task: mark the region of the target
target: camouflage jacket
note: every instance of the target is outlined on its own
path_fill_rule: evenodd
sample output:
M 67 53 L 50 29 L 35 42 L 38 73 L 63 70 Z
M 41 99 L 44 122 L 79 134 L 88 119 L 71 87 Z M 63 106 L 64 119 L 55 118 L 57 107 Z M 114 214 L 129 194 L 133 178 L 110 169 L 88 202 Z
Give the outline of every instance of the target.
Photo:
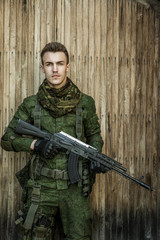
M 24 99 L 23 103 L 19 107 L 10 123 L 9 124 L 1 140 L 1 145 L 4 150 L 8 151 L 12 151 L 21 152 L 21 151 L 28 152 L 33 156 L 33 152 L 30 148 L 33 138 L 26 137 L 15 134 L 14 130 L 16 126 L 19 118 L 34 125 L 34 116 L 35 106 L 37 99 L 36 95 L 33 95 Z M 82 135 L 81 140 L 86 142 L 101 151 L 103 143 L 100 133 L 100 126 L 98 121 L 98 117 L 96 113 L 95 103 L 92 97 L 82 93 L 81 103 L 83 112 L 82 111 L 83 120 L 82 131 Z M 41 130 L 43 130 L 52 133 L 63 131 L 72 136 L 76 138 L 76 114 L 73 112 L 60 117 L 54 118 L 51 116 L 49 112 L 42 108 L 40 117 L 41 121 Z M 38 157 L 43 163 L 45 167 L 52 169 L 56 169 L 63 170 L 67 171 L 67 158 L 65 153 L 60 152 L 52 159 L 45 159 L 38 156 Z M 41 185 L 48 186 L 48 185 L 52 188 L 63 189 L 68 188 L 67 181 L 58 180 L 54 181 L 46 177 L 43 177 L 38 180 Z M 32 184 L 32 180 L 30 179 L 28 184 Z

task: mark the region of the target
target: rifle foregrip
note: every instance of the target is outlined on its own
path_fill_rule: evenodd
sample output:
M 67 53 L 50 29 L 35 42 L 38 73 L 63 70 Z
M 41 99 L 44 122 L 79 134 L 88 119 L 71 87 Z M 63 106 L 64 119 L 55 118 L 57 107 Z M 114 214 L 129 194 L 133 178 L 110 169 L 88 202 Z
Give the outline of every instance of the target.
M 78 162 L 79 156 L 76 154 L 71 152 L 69 153 L 68 166 L 68 173 L 71 184 L 78 183 L 76 182 L 80 181 L 81 177 L 80 179 L 78 168 L 79 170 L 78 166 Z

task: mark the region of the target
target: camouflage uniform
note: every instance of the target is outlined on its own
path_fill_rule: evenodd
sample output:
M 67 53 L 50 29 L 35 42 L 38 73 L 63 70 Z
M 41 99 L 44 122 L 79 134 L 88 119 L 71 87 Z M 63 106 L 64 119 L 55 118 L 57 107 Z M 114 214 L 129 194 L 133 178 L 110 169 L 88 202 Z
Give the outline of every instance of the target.
M 80 139 L 95 147 L 101 152 L 103 142 L 100 133 L 100 127 L 96 113 L 94 100 L 89 96 L 80 92 L 76 86 L 68 79 L 69 84 L 67 88 L 62 89 L 55 92 L 52 98 L 49 92 L 54 90 L 50 89 L 45 80 L 40 87 L 38 94 L 25 98 L 23 102 L 19 107 L 2 138 L 1 144 L 4 149 L 8 151 L 21 151 L 30 152 L 32 160 L 28 162 L 27 166 L 18 173 L 17 176 L 23 189 L 22 199 L 24 204 L 23 214 L 20 219 L 24 220 L 19 224 L 19 239 L 35 239 L 39 240 L 52 239 L 52 230 L 54 229 L 56 212 L 59 210 L 65 234 L 67 240 L 89 240 L 91 235 L 91 218 L 89 202 L 89 198 L 82 195 L 88 191 L 88 183 L 91 188 L 93 182 L 89 182 L 92 176 L 88 172 L 88 164 L 85 159 L 80 159 L 79 171 L 82 179 L 79 183 L 70 185 L 67 170 L 67 157 L 64 152 L 60 152 L 52 159 L 46 159 L 33 153 L 30 148 L 33 139 L 15 134 L 14 130 L 17 124 L 18 118 L 33 124 L 35 123 L 35 109 L 37 98 L 43 107 L 39 115 L 41 128 L 43 130 L 52 133 L 63 131 L 72 136 L 77 138 L 76 129 L 76 106 L 80 104 L 82 111 L 82 122 L 79 126 L 81 130 Z M 44 89 L 48 91 L 47 93 L 44 93 Z M 72 97 L 74 91 L 77 93 Z M 51 109 L 54 104 L 55 109 Z M 74 101 L 70 102 L 73 97 Z M 47 101 L 50 97 L 51 101 Z M 67 94 L 64 96 L 64 91 Z M 65 109 L 65 102 L 67 107 Z M 46 97 L 48 93 L 48 98 Z

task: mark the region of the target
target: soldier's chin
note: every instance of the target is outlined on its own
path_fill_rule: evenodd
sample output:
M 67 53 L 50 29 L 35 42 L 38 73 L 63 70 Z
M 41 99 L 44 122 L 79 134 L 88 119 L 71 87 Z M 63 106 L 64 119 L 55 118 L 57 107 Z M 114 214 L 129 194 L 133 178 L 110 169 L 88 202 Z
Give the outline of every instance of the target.
M 52 81 L 54 82 L 50 83 L 50 86 L 55 88 L 59 88 L 63 86 L 64 85 L 66 85 L 62 82 L 56 81 Z
M 56 78 L 51 78 L 49 82 L 55 84 L 60 84 L 61 83 L 60 79 Z

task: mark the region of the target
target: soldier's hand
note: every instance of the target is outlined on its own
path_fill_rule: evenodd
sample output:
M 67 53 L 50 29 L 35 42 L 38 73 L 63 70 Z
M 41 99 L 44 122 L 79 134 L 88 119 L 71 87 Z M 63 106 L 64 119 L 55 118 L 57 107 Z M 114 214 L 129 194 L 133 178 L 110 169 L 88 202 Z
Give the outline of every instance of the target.
M 49 141 L 51 140 L 38 139 L 35 143 L 34 146 L 34 151 L 38 153 L 42 156 L 46 158 L 53 158 L 58 152 L 57 146 L 56 148 L 53 143 L 54 142 Z
M 94 173 L 104 173 L 108 171 L 109 169 L 107 167 L 103 167 L 100 163 L 95 161 L 91 161 L 90 164 L 90 171 Z

